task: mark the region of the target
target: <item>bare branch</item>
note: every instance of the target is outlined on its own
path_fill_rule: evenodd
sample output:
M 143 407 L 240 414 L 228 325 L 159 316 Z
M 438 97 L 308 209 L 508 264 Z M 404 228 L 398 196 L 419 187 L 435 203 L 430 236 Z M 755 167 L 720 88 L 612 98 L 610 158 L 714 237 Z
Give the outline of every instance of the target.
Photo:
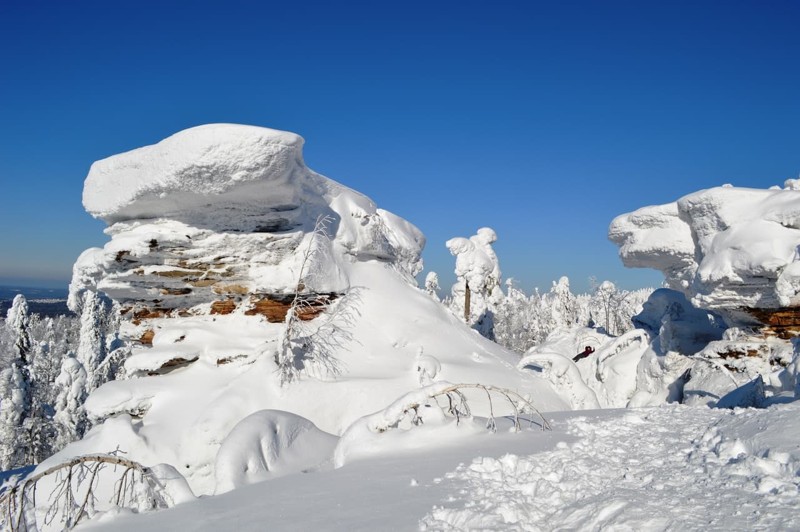
M 136 462 L 113 455 L 88 455 L 74 458 L 31 476 L 10 487 L 0 497 L 0 528 L 7 528 L 13 532 L 25 530 L 37 530 L 36 499 L 36 491 L 39 481 L 52 475 L 54 486 L 48 499 L 49 507 L 45 510 L 42 524 L 51 525 L 54 519 L 59 515 L 64 530 L 72 529 L 84 518 L 92 515 L 97 501 L 96 490 L 100 479 L 99 476 L 105 467 L 112 467 L 115 472 L 118 467 L 124 469 L 116 484 L 108 503 L 115 506 L 126 505 L 126 494 L 129 494 L 128 506 L 138 510 L 146 509 L 133 498 L 134 488 L 137 484 L 143 487 L 148 503 L 147 509 L 167 506 L 167 499 L 162 492 L 162 488 L 150 469 Z M 75 500 L 75 490 L 86 490 L 79 507 Z M 139 473 L 138 482 L 135 473 Z

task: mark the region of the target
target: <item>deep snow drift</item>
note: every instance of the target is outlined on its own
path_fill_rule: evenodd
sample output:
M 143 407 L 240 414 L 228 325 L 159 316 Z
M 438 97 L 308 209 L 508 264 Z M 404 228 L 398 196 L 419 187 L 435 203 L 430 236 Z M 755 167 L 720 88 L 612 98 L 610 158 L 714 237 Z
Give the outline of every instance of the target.
M 89 213 L 108 221 L 111 240 L 104 248 L 87 250 L 75 265 L 71 302 L 77 305 L 82 291 L 95 289 L 115 299 L 124 315 L 123 334 L 140 342 L 125 364 L 129 379 L 110 382 L 92 393 L 86 405 L 90 418 L 106 421 L 42 465 L 47 466 L 76 454 L 125 450 L 127 457 L 147 464 L 168 463 L 184 474 L 197 495 L 222 492 L 249 482 L 319 466 L 331 454 L 302 452 L 340 434 L 360 417 L 378 411 L 406 393 L 437 380 L 484 383 L 514 389 L 545 411 L 568 407 L 545 379 L 515 370 L 517 356 L 482 338 L 416 286 L 424 237 L 412 224 L 375 206 L 367 197 L 307 169 L 302 160 L 302 139 L 297 135 L 256 127 L 221 124 L 192 128 L 156 144 L 94 163 L 85 184 L 84 203 Z M 264 431 L 263 423 L 308 434 L 302 438 L 284 437 L 279 429 Z M 287 341 L 293 302 L 300 298 L 292 337 Z M 487 403 L 484 394 L 476 394 L 471 406 L 480 414 Z M 319 217 L 328 217 L 322 230 Z

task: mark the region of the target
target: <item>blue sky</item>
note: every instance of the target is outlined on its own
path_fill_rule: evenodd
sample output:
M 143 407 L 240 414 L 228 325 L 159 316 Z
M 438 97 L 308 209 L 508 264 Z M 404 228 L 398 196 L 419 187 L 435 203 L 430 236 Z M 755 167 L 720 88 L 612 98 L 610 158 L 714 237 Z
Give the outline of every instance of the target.
M 84 248 L 104 244 L 103 225 L 81 209 L 82 182 L 92 161 L 156 141 L 184 128 L 210 122 L 238 122 L 294 131 L 306 138 L 305 160 L 311 168 L 370 196 L 378 205 L 414 222 L 427 235 L 426 266 L 451 283 L 454 262 L 443 244 L 450 237 L 471 235 L 479 226 L 492 226 L 500 236 L 496 246 L 504 276 L 517 278 L 525 289 L 546 288 L 561 275 L 569 275 L 576 289 L 586 289 L 591 275 L 631 288 L 660 283 L 660 273 L 624 269 L 605 234 L 612 217 L 642 206 L 671 201 L 692 191 L 725 183 L 764 188 L 800 174 L 800 2 L 324 2 L 46 2 L 5 0 L 0 8 L 0 284 L 63 285 L 69 280 L 72 262 Z

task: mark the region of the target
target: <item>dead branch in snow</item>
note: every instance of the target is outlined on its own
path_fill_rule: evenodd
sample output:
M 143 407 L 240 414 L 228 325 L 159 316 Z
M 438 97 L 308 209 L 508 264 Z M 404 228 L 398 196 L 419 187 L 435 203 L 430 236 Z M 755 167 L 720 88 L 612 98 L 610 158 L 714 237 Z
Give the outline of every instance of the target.
M 513 408 L 513 420 L 515 430 L 521 430 L 520 418 L 524 413 L 535 414 L 541 419 L 540 425 L 543 430 L 551 430 L 550 426 L 546 419 L 531 402 L 512 390 L 488 385 L 468 383 L 455 384 L 445 383 L 436 383 L 427 387 L 427 392 L 420 390 L 425 395 L 413 394 L 408 394 L 408 403 L 402 404 L 402 397 L 396 407 L 390 407 L 392 413 L 376 425 L 372 425 L 374 431 L 383 432 L 398 426 L 402 420 L 411 414 L 411 424 L 420 425 L 423 421 L 419 414 L 419 408 L 425 404 L 427 400 L 434 399 L 441 408 L 448 414 L 456 418 L 457 422 L 472 416 L 472 411 L 467 398 L 463 391 L 469 389 L 481 390 L 487 394 L 489 406 L 489 416 L 487 420 L 487 428 L 496 431 L 495 410 L 492 394 L 499 395 Z M 443 397 L 447 402 L 443 408 L 437 401 Z
M 74 458 L 29 477 L 10 487 L 0 496 L 0 528 L 14 532 L 40 530 L 36 512 L 38 483 L 45 478 L 50 476 L 55 484 L 47 499 L 49 505 L 43 516 L 41 525 L 69 530 L 75 527 L 83 518 L 92 515 L 98 500 L 96 491 L 100 479 L 99 474 L 106 468 L 122 468 L 122 474 L 114 484 L 108 505 L 139 510 L 164 508 L 168 506 L 161 487 L 150 469 L 136 462 L 113 455 L 88 455 Z M 54 524 L 55 518 L 59 519 L 60 527 Z

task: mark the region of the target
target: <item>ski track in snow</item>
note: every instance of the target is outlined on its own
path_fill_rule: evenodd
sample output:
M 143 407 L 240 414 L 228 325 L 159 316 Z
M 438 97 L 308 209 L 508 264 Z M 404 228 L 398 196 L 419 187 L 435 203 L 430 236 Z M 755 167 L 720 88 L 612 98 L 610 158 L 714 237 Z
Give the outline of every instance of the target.
M 744 410 L 735 411 L 671 406 L 651 409 L 629 410 L 611 419 L 591 420 L 584 417 L 570 419 L 567 431 L 578 439 L 574 444 L 559 443 L 555 450 L 528 456 L 508 454 L 498 459 L 482 457 L 445 475 L 456 491 L 420 521 L 420 530 L 732 530 L 796 530 L 800 509 L 798 454 L 748 449 L 748 444 L 739 439 L 726 437 L 725 426 L 751 423 L 759 433 L 758 411 Z

